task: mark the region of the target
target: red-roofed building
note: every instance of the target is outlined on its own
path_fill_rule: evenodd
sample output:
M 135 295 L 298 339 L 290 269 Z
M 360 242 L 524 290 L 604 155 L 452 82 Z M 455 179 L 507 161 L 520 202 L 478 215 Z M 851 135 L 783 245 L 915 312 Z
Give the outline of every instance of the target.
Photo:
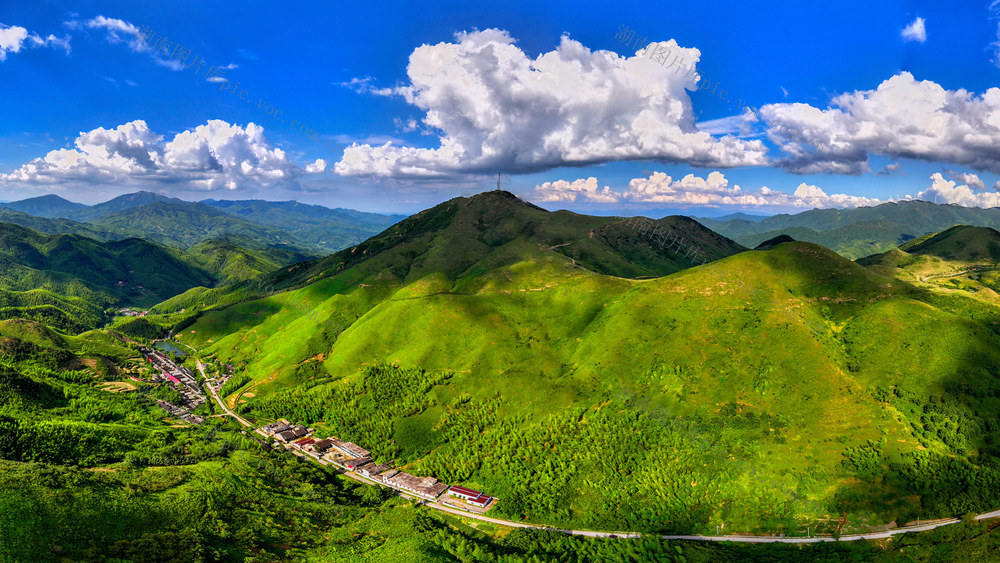
M 449 490 L 450 494 L 466 499 L 471 498 L 475 498 L 483 494 L 479 491 L 460 486 L 452 486 Z
M 300 449 L 304 450 L 307 446 L 311 445 L 317 441 L 312 438 L 305 437 L 307 438 L 303 438 L 293 441 L 292 445 Z
M 485 507 L 493 498 L 479 491 L 460 486 L 453 486 L 449 488 L 449 494 L 464 499 L 467 503 L 482 507 Z
M 480 496 L 473 499 L 468 499 L 465 501 L 469 504 L 472 504 L 481 507 L 485 507 L 493 498 L 484 494 L 481 494 Z

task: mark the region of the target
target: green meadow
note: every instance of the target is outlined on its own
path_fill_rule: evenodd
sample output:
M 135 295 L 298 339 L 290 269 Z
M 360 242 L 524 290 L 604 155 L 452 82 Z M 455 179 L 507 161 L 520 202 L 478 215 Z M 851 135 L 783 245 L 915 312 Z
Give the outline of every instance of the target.
M 874 526 L 996 508 L 989 490 L 997 481 L 995 438 L 1000 340 L 988 319 L 997 311 L 959 296 L 945 302 L 935 293 L 869 270 L 817 245 L 790 242 L 767 251 L 742 252 L 711 264 L 648 280 L 627 279 L 577 268 L 564 255 L 515 239 L 452 278 L 443 273 L 379 284 L 371 274 L 355 286 L 351 269 L 300 289 L 206 313 L 183 331 L 182 340 L 249 374 L 254 398 L 240 400 L 241 411 L 264 420 L 286 416 L 359 443 L 411 470 L 480 487 L 501 499 L 495 513 L 508 518 L 583 528 L 702 533 L 723 525 L 733 532 L 859 531 Z M 411 381 L 391 396 L 373 397 L 369 379 Z M 922 409 L 931 404 L 948 405 L 939 415 Z M 965 437 L 960 444 L 950 437 L 960 425 Z M 670 424 L 663 412 L 691 423 Z

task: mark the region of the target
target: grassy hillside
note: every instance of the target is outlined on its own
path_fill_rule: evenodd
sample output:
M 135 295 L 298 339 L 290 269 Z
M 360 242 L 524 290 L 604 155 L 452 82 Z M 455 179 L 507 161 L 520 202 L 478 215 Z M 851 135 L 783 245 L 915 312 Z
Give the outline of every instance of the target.
M 519 200 L 508 192 L 487 192 L 472 198 L 455 198 L 404 220 L 365 242 L 321 259 L 300 263 L 274 271 L 252 282 L 214 289 L 193 289 L 156 306 L 155 311 L 163 314 L 161 322 L 185 324 L 205 310 L 223 308 L 236 303 L 303 286 L 323 279 L 336 278 L 331 287 L 342 288 L 354 285 L 394 285 L 417 280 L 440 271 L 446 276 L 472 275 L 519 262 L 530 257 L 542 260 L 557 259 L 573 267 L 626 277 L 651 277 L 678 271 L 691 266 L 696 258 L 685 254 L 693 247 L 710 259 L 729 255 L 746 249 L 684 217 L 669 217 L 656 221 L 638 218 L 632 223 L 562 211 L 552 213 Z M 650 234 L 656 228 L 677 238 L 678 246 L 663 242 Z
M 280 274 L 288 284 L 313 281 L 304 288 L 206 313 L 183 331 L 182 340 L 235 364 L 254 379 L 238 403 L 245 412 L 267 419 L 282 416 L 311 423 L 361 443 L 386 458 L 449 481 L 476 485 L 504 499 L 495 510 L 504 516 L 588 528 L 707 532 L 724 522 L 732 531 L 836 529 L 845 515 L 844 530 L 994 507 L 990 488 L 1000 484 L 995 416 L 1000 389 L 1000 311 L 960 296 L 942 296 L 876 273 L 813 244 L 796 242 L 722 258 L 709 266 L 686 269 L 617 224 L 565 213 L 545 214 L 526 204 L 495 195 L 449 202 L 411 217 L 358 247 Z M 625 279 L 657 269 L 676 273 L 652 280 Z M 581 238 L 566 236 L 574 226 Z
M 580 215 L 567 211 L 550 212 L 520 200 L 510 193 L 493 191 L 468 198 L 455 198 L 412 216 L 360 244 L 322 259 L 277 272 L 262 280 L 264 284 L 279 288 L 297 287 L 351 269 L 351 284 L 363 281 L 376 283 L 409 282 L 437 273 L 456 278 L 519 262 L 526 256 L 563 257 L 574 266 L 614 276 L 631 277 L 659 276 L 693 266 L 693 258 L 685 258 L 686 249 L 662 243 L 649 234 L 654 228 L 683 237 L 687 245 L 700 249 L 710 260 L 746 250 L 732 241 L 720 236 L 687 217 L 667 217 L 659 220 L 637 219 L 643 228 L 605 217 Z
M 1000 305 L 1000 234 L 995 229 L 959 225 L 938 233 L 933 233 L 916 239 L 893 250 L 857 260 L 861 264 L 879 273 L 910 282 L 922 287 L 932 288 L 939 293 L 973 298 L 991 305 Z
M 896 561 L 901 560 L 966 561 L 995 559 L 1000 551 L 1000 533 L 996 520 L 952 526 L 930 533 L 897 537 L 887 541 L 804 545 L 760 545 L 616 538 L 598 539 L 564 535 L 552 530 L 507 529 L 438 512 L 338 475 L 330 469 L 248 439 L 230 418 L 208 417 L 200 427 L 180 424 L 153 405 L 156 389 L 148 384 L 120 382 L 128 373 L 147 378 L 149 369 L 132 348 L 98 331 L 68 338 L 29 321 L 0 321 L 0 490 L 0 561 L 410 561 L 417 562 L 578 560 L 583 561 Z M 363 423 L 378 423 L 378 405 L 391 403 L 406 409 L 408 386 L 423 379 L 420 371 L 386 367 L 364 372 L 374 385 L 360 386 L 364 407 L 375 416 Z M 399 427 L 399 438 L 419 439 L 429 416 L 417 417 Z M 626 444 L 589 443 L 611 458 Z M 442 409 L 457 411 L 475 400 L 459 396 Z M 533 459 L 527 450 L 512 458 L 514 465 Z
M 958 355 L 976 351 L 984 324 L 959 320 L 961 300 L 946 314 L 905 283 L 888 280 L 813 245 L 794 243 L 725 258 L 718 267 L 693 268 L 658 280 L 631 280 L 593 273 L 548 247 L 526 261 L 509 263 L 538 245 L 517 239 L 483 259 L 508 264 L 450 280 L 440 273 L 400 285 L 338 286 L 340 276 L 208 315 L 184 339 L 210 339 L 202 331 L 237 322 L 246 332 L 230 335 L 248 363 L 272 351 L 253 346 L 283 345 L 279 353 L 301 354 L 324 342 L 329 352 L 255 383 L 258 396 L 241 407 L 265 419 L 279 414 L 312 421 L 422 472 L 486 489 L 501 498 L 494 515 L 648 529 L 713 529 L 717 516 L 730 532 L 743 526 L 800 533 L 805 521 L 835 531 L 841 510 L 852 515 L 844 531 L 864 523 L 853 515 L 875 512 L 881 517 L 919 501 L 921 518 L 930 518 L 939 503 L 974 503 L 978 489 L 996 490 L 990 475 L 990 427 L 978 426 L 983 405 L 992 407 L 988 374 L 973 372 L 956 385 L 934 386 L 970 357 L 943 358 L 937 347 Z M 744 545 L 571 537 L 547 530 L 508 529 L 445 515 L 336 475 L 328 469 L 250 440 L 226 417 L 208 417 L 200 427 L 184 426 L 153 405 L 157 387 L 124 379 L 149 377 L 149 369 L 132 348 L 97 330 L 71 337 L 29 320 L 0 321 L 0 554 L 0 561 L 569 561 L 903 560 L 963 561 L 996 559 L 1000 544 L 996 521 L 964 525 L 891 541 L 812 545 Z M 873 329 L 903 340 L 893 349 L 869 348 L 850 318 L 877 306 L 901 308 L 901 316 L 888 315 Z M 910 464 L 896 431 L 926 416 L 930 430 L 911 431 L 928 453 Z M 907 339 L 898 319 L 918 316 L 949 334 L 929 341 Z M 935 486 L 893 505 L 897 487 L 930 482 Z M 853 426 L 880 415 L 900 422 L 879 440 L 878 426 Z M 913 355 L 928 371 L 914 376 L 891 372 Z M 433 369 L 371 362 L 389 356 L 416 358 Z M 858 369 L 840 368 L 836 336 L 839 332 Z M 876 386 L 867 402 L 860 385 L 881 368 L 884 387 Z M 811 520 L 825 505 L 824 492 L 837 498 L 829 522 Z M 764 291 L 795 302 L 795 317 L 779 309 Z M 754 343 L 728 359 L 717 353 L 741 343 L 748 332 Z M 353 367 L 317 369 L 353 357 L 368 357 Z M 934 390 L 921 412 L 918 389 L 929 381 Z M 787 369 L 761 365 L 783 350 Z M 960 463 L 975 454 L 982 469 L 977 473 Z M 969 447 L 952 462 L 944 468 L 945 453 Z M 743 315 L 712 312 L 720 302 Z M 803 361 L 816 346 L 832 353 Z M 844 447 L 844 464 L 825 467 Z M 761 338 L 776 340 L 774 350 L 761 346 Z M 970 365 L 992 366 L 986 355 Z
M 936 235 L 901 246 L 900 249 L 910 254 L 936 256 L 947 260 L 971 262 L 995 262 L 1000 261 L 1000 232 L 990 228 L 977 227 L 965 225 L 957 225 Z
M 284 247 L 264 249 L 255 249 L 251 246 L 240 246 L 228 238 L 207 240 L 190 247 L 182 255 L 186 261 L 212 274 L 219 284 L 224 285 L 248 280 L 277 269 L 283 266 L 307 260 L 315 257 Z M 241 241 L 252 245 L 252 241 Z

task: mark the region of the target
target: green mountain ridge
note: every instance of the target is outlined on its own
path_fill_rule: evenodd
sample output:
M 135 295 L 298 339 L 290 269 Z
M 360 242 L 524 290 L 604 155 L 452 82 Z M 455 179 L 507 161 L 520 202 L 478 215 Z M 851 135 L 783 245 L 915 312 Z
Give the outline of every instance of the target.
M 101 309 L 118 302 L 150 305 L 195 286 L 213 284 L 212 276 L 177 257 L 174 251 L 140 239 L 128 239 L 103 242 L 77 235 L 48 235 L 14 224 L 0 223 L 0 262 L 3 266 L 0 276 L 0 300 L 4 305 L 0 317 L 5 318 L 20 316 L 42 320 L 64 329 L 74 331 L 94 327 L 101 317 Z
M 277 245 L 292 246 L 304 250 L 306 245 L 286 232 L 233 217 L 212 207 L 200 204 L 183 202 L 178 203 L 158 201 L 150 204 L 134 207 L 92 220 L 92 224 L 113 233 L 140 237 L 157 243 L 180 248 L 188 248 L 206 240 L 229 235 L 241 236 L 254 241 L 260 246 Z
M 62 234 L 78 235 L 103 241 L 114 240 L 119 240 L 126 237 L 110 233 L 93 225 L 62 218 L 48 218 L 10 210 L 5 208 L 0 208 L 0 222 L 16 224 L 40 232 L 51 235 Z
M 1000 228 L 1000 208 L 985 209 L 933 203 L 919 200 L 884 203 L 876 206 L 842 209 L 816 209 L 792 215 L 780 214 L 759 221 L 742 219 L 720 220 L 705 218 L 698 219 L 704 225 L 747 246 L 754 246 L 762 241 L 786 233 L 796 239 L 821 244 L 853 259 L 890 250 L 910 240 L 927 234 L 936 233 L 958 224 L 996 228 Z
M 360 244 L 319 260 L 274 273 L 261 282 L 279 288 L 293 287 L 358 266 L 351 277 L 382 283 L 389 281 L 412 281 L 435 272 L 454 279 L 485 261 L 484 266 L 494 268 L 505 262 L 521 260 L 520 255 L 492 254 L 515 241 L 528 242 L 532 254 L 548 255 L 553 252 L 584 268 L 610 275 L 626 277 L 659 276 L 678 271 L 694 264 L 679 248 L 670 248 L 632 226 L 603 217 L 586 216 L 567 211 L 550 212 L 523 201 L 508 192 L 485 192 L 471 198 L 455 198 L 407 218 Z M 688 218 L 677 216 L 658 220 L 641 219 L 669 233 L 678 233 L 712 259 L 746 250 Z
M 359 243 L 387 227 L 405 218 L 401 215 L 382 215 L 343 209 L 330 209 L 322 206 L 303 204 L 295 201 L 273 202 L 258 200 L 204 200 L 200 203 L 219 208 L 229 214 L 265 225 L 285 230 L 311 246 L 331 252 L 336 252 L 348 246 Z
M 70 202 L 53 194 L 10 203 L 0 208 L 0 219 L 51 234 L 79 234 L 104 240 L 138 237 L 183 250 L 211 239 L 229 239 L 246 249 L 265 250 L 274 254 L 272 259 L 283 264 L 330 253 L 362 241 L 405 217 L 400 215 L 384 215 L 339 208 L 333 209 L 291 201 L 277 202 L 258 200 L 209 200 L 190 202 L 146 191 L 139 191 L 91 206 Z
M 294 419 L 364 445 L 383 459 L 450 482 L 468 483 L 505 499 L 496 509 L 499 516 L 578 528 L 702 532 L 723 521 L 734 530 L 799 529 L 848 515 L 851 526 L 993 508 L 988 482 L 999 484 L 997 428 L 986 417 L 1000 391 L 1000 311 L 961 296 L 941 296 L 871 270 L 812 243 L 786 242 L 765 251 L 747 251 L 685 218 L 667 218 L 658 222 L 702 244 L 717 261 L 696 269 L 624 223 L 565 212 L 547 213 L 508 194 L 495 192 L 449 201 L 412 216 L 362 244 L 329 257 L 268 274 L 259 282 L 270 289 L 294 289 L 204 312 L 177 333 L 182 341 L 235 366 L 253 380 L 234 400 L 248 417 Z M 380 362 L 421 369 L 386 390 L 363 368 Z M 697 429 L 655 420 L 654 411 L 680 415 Z M 921 417 L 920 407 L 928 405 L 936 418 Z
M 1 207 L 29 215 L 48 218 L 69 218 L 75 213 L 87 208 L 84 204 L 69 201 L 54 194 L 48 194 L 13 202 L 0 204 Z
M 983 261 L 1000 262 L 1000 232 L 992 228 L 963 225 L 957 225 L 946 230 L 921 240 L 915 240 L 899 248 L 911 254 L 936 256 L 946 259 L 972 262 Z

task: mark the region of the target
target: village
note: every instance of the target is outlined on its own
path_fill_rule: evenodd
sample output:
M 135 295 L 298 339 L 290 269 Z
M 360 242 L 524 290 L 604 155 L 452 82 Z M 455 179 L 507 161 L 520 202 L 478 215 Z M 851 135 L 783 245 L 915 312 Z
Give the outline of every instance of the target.
M 458 485 L 450 486 L 432 477 L 420 477 L 397 469 L 390 464 L 375 464 L 371 452 L 358 445 L 330 436 L 323 438 L 314 437 L 314 429 L 292 424 L 283 419 L 253 430 L 258 434 L 274 439 L 273 446 L 290 450 L 297 455 L 308 457 L 324 465 L 332 464 L 376 484 L 414 495 L 424 500 L 481 514 L 491 509 L 496 499 L 482 492 Z M 156 368 L 153 374 L 154 380 L 165 382 L 183 397 L 183 405 L 179 406 L 164 400 L 157 400 L 157 404 L 166 412 L 192 424 L 201 425 L 205 418 L 189 412 L 209 400 L 191 371 L 179 365 L 164 353 L 141 344 L 138 351 Z M 234 373 L 234 366 L 230 365 L 217 377 L 208 378 L 199 362 L 207 387 L 226 412 L 247 426 L 252 425 L 226 409 L 218 395 L 219 390 Z M 113 336 L 125 342 L 131 342 L 123 335 L 112 332 Z M 451 498 L 463 501 L 465 506 L 450 503 Z
M 183 405 L 179 406 L 163 400 L 157 400 L 157 404 L 165 411 L 187 422 L 198 425 L 203 422 L 204 418 L 189 412 L 207 401 L 207 397 L 191 371 L 177 364 L 164 354 L 146 346 L 140 346 L 139 351 L 158 371 L 154 370 L 153 379 L 159 381 L 165 382 L 180 394 L 183 399 Z
M 447 506 L 449 498 L 461 499 L 466 506 L 454 506 L 482 514 L 489 510 L 495 503 L 495 499 L 479 491 L 460 486 L 449 486 L 432 477 L 420 477 L 398 470 L 389 464 L 376 464 L 370 451 L 350 442 L 346 442 L 332 436 L 320 439 L 313 436 L 314 430 L 301 425 L 292 425 L 286 421 L 281 420 L 257 429 L 258 433 L 273 438 L 275 447 L 283 447 L 301 455 L 309 456 L 323 464 L 331 463 L 348 471 L 353 472 L 375 483 L 415 495 L 427 501 L 437 501 L 447 490 L 448 496 L 439 501 Z

